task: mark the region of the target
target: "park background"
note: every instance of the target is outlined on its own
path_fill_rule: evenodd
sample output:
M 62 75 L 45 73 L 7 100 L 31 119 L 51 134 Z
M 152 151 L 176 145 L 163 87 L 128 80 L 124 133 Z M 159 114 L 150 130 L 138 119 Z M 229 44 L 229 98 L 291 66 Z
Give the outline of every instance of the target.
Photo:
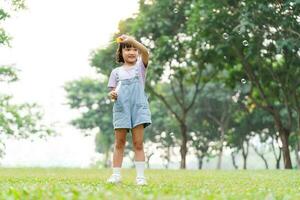
M 293 1 L 286 3 L 249 2 L 163 1 L 134 1 L 102 3 L 98 1 L 78 1 L 74 3 L 67 1 L 40 1 L 28 0 L 25 4 L 21 1 L 2 2 L 1 19 L 3 26 L 1 30 L 1 126 L 2 157 L 1 162 L 3 166 L 106 167 L 110 165 L 110 160 L 113 149 L 113 133 L 111 114 L 112 104 L 107 97 L 107 78 L 114 67 L 118 66 L 114 58 L 116 47 L 115 38 L 121 34 L 130 34 L 146 45 L 151 53 L 151 58 L 147 74 L 147 83 L 146 90 L 149 95 L 153 124 L 145 133 L 145 145 L 149 167 L 156 168 L 213 168 L 226 169 L 299 168 L 300 164 L 299 125 L 300 121 L 299 78 L 299 2 Z M 129 133 L 124 167 L 131 167 L 133 156 L 132 148 Z

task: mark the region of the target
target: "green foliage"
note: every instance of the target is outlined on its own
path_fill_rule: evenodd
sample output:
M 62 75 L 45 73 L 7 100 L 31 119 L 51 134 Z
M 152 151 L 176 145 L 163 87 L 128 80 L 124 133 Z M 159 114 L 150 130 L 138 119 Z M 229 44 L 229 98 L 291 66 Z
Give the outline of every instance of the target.
M 190 44 L 199 50 L 199 57 L 214 66 L 227 75 L 225 83 L 235 89 L 240 90 L 236 83 L 240 80 L 242 82 L 247 82 L 248 90 L 240 92 L 248 96 L 252 104 L 267 111 L 273 118 L 281 137 L 289 137 L 291 131 L 296 130 L 295 122 L 297 114 L 300 117 L 299 84 L 299 78 L 300 72 L 298 67 L 300 63 L 299 54 L 300 45 L 299 28 L 299 2 L 294 0 L 277 2 L 264 0 L 262 1 L 234 1 L 200 0 L 195 2 L 191 11 L 191 16 L 188 21 L 188 28 L 189 34 L 194 34 Z M 288 144 L 284 144 L 284 157 L 286 160 L 286 167 L 291 167 L 289 160 Z
M 0 22 L 3 21 L 4 21 L 10 17 L 11 17 L 11 13 L 12 14 L 16 11 L 21 10 L 25 8 L 25 0 L 10 0 L 6 1 L 4 0 L 0 0 Z M 3 46 L 9 46 L 9 42 L 11 39 L 11 38 L 1 26 L 0 24 L 0 48 L 3 44 Z
M 13 82 L 18 80 L 17 73 L 18 70 L 17 69 L 12 67 L 13 66 L 0 66 L 0 82 Z
M 292 0 L 286 1 L 264 1 L 200 0 L 176 1 L 168 0 L 162 1 L 153 0 L 149 1 L 140 1 L 139 13 L 135 17 L 120 21 L 119 30 L 114 36 L 124 33 L 129 33 L 145 44 L 150 51 L 150 61 L 148 70 L 146 87 L 155 99 L 151 104 L 155 118 L 153 123 L 158 125 L 150 130 L 159 135 L 164 132 L 168 134 L 173 132 L 180 141 L 180 134 L 176 135 L 180 125 L 185 124 L 189 129 L 188 137 L 193 146 L 199 149 L 205 140 L 215 140 L 217 137 L 210 137 L 209 133 L 216 136 L 218 126 L 212 125 L 212 121 L 207 118 L 208 113 L 220 119 L 224 110 L 229 107 L 229 123 L 227 139 L 229 146 L 241 148 L 243 141 L 248 141 L 251 132 L 260 133 L 262 129 L 269 128 L 269 135 L 274 133 L 274 122 L 277 122 L 277 129 L 295 132 L 299 129 L 296 122 L 300 115 L 299 77 L 300 73 L 299 44 L 299 1 Z M 107 76 L 116 65 L 114 57 L 116 47 L 115 43 L 111 43 L 107 48 L 94 51 L 92 55 L 91 64 L 100 72 Z M 218 89 L 196 90 L 196 86 L 203 88 L 208 81 L 211 85 L 218 84 L 223 91 Z M 238 93 L 241 97 L 238 103 L 233 103 L 230 98 Z M 192 102 L 194 92 L 196 96 L 196 103 L 191 107 L 187 106 Z M 167 144 L 173 140 L 165 138 Z M 150 141 L 155 141 L 155 137 L 151 137 Z M 170 116 L 164 118 L 165 112 Z M 274 120 L 278 113 L 279 119 Z M 200 122 L 195 124 L 195 119 Z M 209 149 L 207 144 L 204 149 Z M 261 108 L 265 109 L 262 113 Z
M 72 125 L 84 131 L 88 134 L 94 129 L 98 130 L 98 134 L 96 138 L 96 150 L 101 153 L 109 151 L 113 143 L 113 139 L 112 112 L 112 104 L 108 96 L 108 91 L 106 82 L 100 82 L 96 80 L 88 78 L 82 78 L 78 80 L 66 83 L 64 87 L 67 93 L 68 105 L 73 109 L 79 110 L 81 115 L 76 119 L 72 120 Z
M 107 167 L 109 162 L 110 157 L 110 153 L 112 152 L 114 141 L 114 132 L 112 120 L 112 105 L 113 105 L 108 96 L 107 80 L 101 81 L 93 79 L 87 77 L 83 77 L 83 78 L 69 82 L 65 84 L 64 88 L 67 93 L 67 104 L 73 109 L 79 111 L 79 116 L 71 121 L 71 124 L 86 134 L 84 135 L 88 135 L 96 131 L 95 144 L 96 142 L 96 151 L 105 155 L 105 158 L 101 161 L 100 165 Z
M 1 136 L 4 137 L 4 136 L 16 138 L 21 138 L 38 137 L 43 138 L 46 136 L 54 133 L 54 131 L 41 123 L 42 118 L 43 114 L 41 113 L 41 109 L 38 105 L 34 104 L 26 104 L 28 103 L 20 104 L 12 104 L 11 101 L 12 97 L 10 96 L 0 95 L 0 128 Z
M 281 105 L 287 103 L 289 107 L 293 102 L 291 97 L 286 103 L 284 99 L 289 95 L 298 94 L 297 85 L 299 85 L 299 68 L 300 60 L 297 52 L 300 46 L 299 35 L 297 32 L 299 25 L 296 20 L 299 9 L 298 3 L 294 1 L 286 1 L 282 4 L 278 4 L 267 1 L 197 1 L 193 7 L 191 17 L 189 21 L 189 31 L 194 33 L 193 42 L 200 51 L 203 51 L 202 55 L 207 62 L 212 62 L 221 69 L 226 69 L 229 73 L 231 82 L 227 81 L 231 86 L 235 86 L 234 81 L 240 80 L 244 78 L 249 79 L 247 84 L 251 85 L 251 93 L 249 93 L 254 100 L 262 105 Z M 286 109 L 286 107 L 275 106 L 279 109 Z
M 115 43 L 111 44 L 111 45 L 104 49 L 99 49 L 92 52 L 90 62 L 92 67 L 95 67 L 97 71 L 98 72 L 104 75 L 109 76 L 112 70 L 117 64 L 115 61 L 116 59 L 115 54 L 116 56 L 116 53 L 117 47 Z
M 42 119 L 43 114 L 40 107 L 38 105 L 25 103 L 21 104 L 13 104 L 11 101 L 13 97 L 1 94 L 0 95 L 0 135 L 1 139 L 0 143 L 4 145 L 0 147 L 0 158 L 5 154 L 5 143 L 6 139 L 10 138 L 21 139 L 31 139 L 31 140 L 43 138 L 44 139 L 48 136 L 56 134 L 55 130 L 43 124 Z
M 0 27 L 0 45 L 9 46 L 9 42 L 11 39 L 12 38 L 8 35 L 7 34 L 2 27 L 1 29 Z

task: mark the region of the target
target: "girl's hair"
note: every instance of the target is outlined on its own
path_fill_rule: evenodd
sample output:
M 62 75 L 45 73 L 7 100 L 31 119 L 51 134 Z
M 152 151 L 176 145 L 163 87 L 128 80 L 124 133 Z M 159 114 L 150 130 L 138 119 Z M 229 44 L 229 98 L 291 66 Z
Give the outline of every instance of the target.
M 130 48 L 134 46 L 133 45 L 128 43 L 119 43 L 118 48 L 116 52 L 116 62 L 120 63 L 124 63 L 124 59 L 122 55 L 122 49 L 126 48 Z

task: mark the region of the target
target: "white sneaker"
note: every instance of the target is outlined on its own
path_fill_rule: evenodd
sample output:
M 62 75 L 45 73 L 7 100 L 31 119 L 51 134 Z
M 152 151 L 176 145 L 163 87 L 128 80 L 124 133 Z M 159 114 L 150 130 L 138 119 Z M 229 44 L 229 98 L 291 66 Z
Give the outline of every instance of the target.
M 121 182 L 121 176 L 117 174 L 112 174 L 107 181 L 107 183 L 110 183 L 115 184 Z
M 145 177 L 136 177 L 136 184 L 142 186 L 147 185 L 147 182 Z

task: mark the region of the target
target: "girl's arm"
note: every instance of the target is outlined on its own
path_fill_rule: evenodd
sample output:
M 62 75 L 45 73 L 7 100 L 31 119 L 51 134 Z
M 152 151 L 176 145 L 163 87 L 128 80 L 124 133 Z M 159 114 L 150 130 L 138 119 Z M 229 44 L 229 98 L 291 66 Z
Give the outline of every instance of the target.
M 125 35 L 123 35 L 119 37 L 122 39 L 122 42 L 126 42 L 130 43 L 135 47 L 141 52 L 141 57 L 143 62 L 145 66 L 146 67 L 147 67 L 149 59 L 149 54 L 148 50 L 144 45 L 133 38 L 133 37 Z

